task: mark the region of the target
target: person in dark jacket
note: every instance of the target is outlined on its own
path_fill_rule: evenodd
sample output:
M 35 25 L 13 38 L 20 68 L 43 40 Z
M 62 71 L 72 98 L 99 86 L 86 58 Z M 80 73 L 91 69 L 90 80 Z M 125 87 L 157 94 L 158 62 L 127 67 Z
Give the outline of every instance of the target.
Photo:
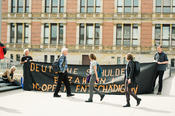
M 6 47 L 4 46 L 5 45 L 0 42 L 0 59 L 4 59 L 4 56 L 7 52 Z
M 126 66 L 125 79 L 124 77 L 125 83 L 125 92 L 126 96 L 127 104 L 122 107 L 130 107 L 130 95 L 131 95 L 135 98 L 137 102 L 137 107 L 140 103 L 141 99 L 137 97 L 137 95 L 133 92 L 131 90 L 132 87 L 135 87 L 136 83 L 135 77 L 134 75 L 134 71 L 135 65 L 133 59 L 133 55 L 129 53 L 128 53 L 126 57 L 128 58 L 126 58 L 128 62 L 128 64 Z
M 156 76 L 153 81 L 153 89 L 152 90 L 154 94 L 154 89 L 156 80 L 159 75 L 159 86 L 157 95 L 161 95 L 162 88 L 163 84 L 163 78 L 164 72 L 166 69 L 166 67 L 168 63 L 168 59 L 167 54 L 164 53 L 162 49 L 162 47 L 160 44 L 157 48 L 157 50 L 158 52 L 154 55 L 154 59 L 157 63 L 158 64 L 157 69 Z

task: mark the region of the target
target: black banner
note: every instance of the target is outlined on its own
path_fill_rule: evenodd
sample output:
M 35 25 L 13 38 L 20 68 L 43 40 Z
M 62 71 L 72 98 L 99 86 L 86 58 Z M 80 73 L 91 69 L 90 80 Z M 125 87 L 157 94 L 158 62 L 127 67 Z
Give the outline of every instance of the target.
M 34 90 L 47 92 L 48 91 L 54 91 L 56 87 L 58 79 L 58 78 L 53 72 L 52 67 L 50 63 L 34 62 L 29 62 L 24 64 L 24 90 Z M 101 65 L 103 72 L 99 82 L 95 84 L 95 87 L 101 91 L 110 94 L 124 94 L 125 89 L 124 88 L 124 81 L 125 65 Z M 88 93 L 89 89 L 88 86 L 90 86 L 86 82 L 86 72 L 88 72 L 90 66 L 86 65 L 69 65 L 69 69 L 68 70 L 69 74 L 69 78 L 71 85 L 71 91 L 74 93 Z M 156 63 L 142 63 L 141 66 L 141 72 L 136 78 L 137 86 L 134 88 L 132 88 L 132 91 L 139 94 L 143 94 L 152 92 L 152 85 L 153 79 L 155 76 L 156 69 L 157 65 Z M 62 86 L 61 91 L 63 92 L 67 91 L 66 90 L 63 83 Z

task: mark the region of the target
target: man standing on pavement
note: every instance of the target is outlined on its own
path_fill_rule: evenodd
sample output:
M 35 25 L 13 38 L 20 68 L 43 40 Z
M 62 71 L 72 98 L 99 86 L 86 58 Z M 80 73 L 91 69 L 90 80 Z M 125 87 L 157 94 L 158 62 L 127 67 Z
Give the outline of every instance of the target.
M 163 83 L 163 78 L 164 72 L 166 69 L 166 65 L 167 67 L 168 61 L 167 54 L 164 53 L 162 49 L 162 47 L 160 44 L 157 48 L 157 53 L 154 55 L 154 59 L 157 63 L 158 64 L 157 69 L 156 76 L 153 81 L 153 90 L 152 90 L 154 94 L 155 83 L 158 76 L 159 78 L 159 86 L 157 95 L 161 95 Z

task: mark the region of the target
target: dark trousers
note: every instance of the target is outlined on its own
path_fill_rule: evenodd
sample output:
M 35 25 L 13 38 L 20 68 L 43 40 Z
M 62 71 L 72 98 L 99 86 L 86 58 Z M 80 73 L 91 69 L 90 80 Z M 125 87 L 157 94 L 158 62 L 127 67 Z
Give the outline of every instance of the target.
M 158 92 L 161 92 L 162 91 L 163 79 L 164 71 L 157 71 L 156 74 L 156 76 L 153 81 L 153 90 L 154 92 L 155 84 L 156 80 L 159 75 L 159 82 L 158 80 L 159 85 Z
M 67 96 L 68 95 L 72 94 L 71 93 L 71 91 L 70 84 L 68 78 L 68 73 L 66 72 L 64 73 L 60 73 L 59 76 L 56 89 L 55 90 L 54 94 L 57 95 L 60 90 L 62 82 L 63 81 L 66 87 Z
M 134 97 L 136 101 L 137 99 L 138 101 L 138 99 L 137 95 L 133 92 L 131 91 L 131 87 L 128 87 L 128 79 L 126 79 L 125 82 L 125 91 L 127 103 L 130 104 L 130 95 Z

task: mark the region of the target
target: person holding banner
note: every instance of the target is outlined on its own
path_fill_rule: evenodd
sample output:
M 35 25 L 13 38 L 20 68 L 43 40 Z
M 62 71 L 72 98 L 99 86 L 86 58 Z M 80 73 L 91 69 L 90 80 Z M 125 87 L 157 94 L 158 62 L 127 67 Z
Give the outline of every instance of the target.
M 134 72 L 135 65 L 133 59 L 133 55 L 129 53 L 128 53 L 126 57 L 128 64 L 126 66 L 125 79 L 124 77 L 125 83 L 125 92 L 126 96 L 127 104 L 122 107 L 130 107 L 130 95 L 132 95 L 135 99 L 137 102 L 137 107 L 140 103 L 141 99 L 137 97 L 137 95 L 133 92 L 131 90 L 132 87 L 135 87 L 136 83 L 135 79 Z
M 168 59 L 167 54 L 166 54 L 162 51 L 162 47 L 160 44 L 157 48 L 157 51 L 159 51 L 155 54 L 154 59 L 157 63 L 158 64 L 157 69 L 156 76 L 153 81 L 153 90 L 152 90 L 154 94 L 154 89 L 156 80 L 159 75 L 159 86 L 157 95 L 161 95 L 162 87 L 163 83 L 163 79 L 164 71 L 166 70 L 166 66 L 168 63 Z
M 29 49 L 25 49 L 24 51 L 24 55 L 21 59 L 20 65 L 21 64 L 23 64 L 29 61 L 32 61 L 34 59 L 30 56 L 29 55 Z
M 90 76 L 91 74 L 90 81 L 90 88 L 89 86 L 90 90 L 90 95 L 88 100 L 84 102 L 93 102 L 93 90 L 97 92 L 97 94 L 99 94 L 101 98 L 100 101 L 102 101 L 105 95 L 106 94 L 102 93 L 95 88 L 94 85 L 94 84 L 96 81 L 99 82 L 99 80 L 97 72 L 97 67 L 96 56 L 94 54 L 90 54 L 89 56 L 90 62 Z
M 61 95 L 58 95 L 58 93 L 60 89 L 62 81 L 63 81 L 66 87 L 67 93 L 67 97 L 70 97 L 75 95 L 71 93 L 70 83 L 69 83 L 67 70 L 68 68 L 67 62 L 67 58 L 66 57 L 68 53 L 68 49 L 66 48 L 62 48 L 61 53 L 61 55 L 58 61 L 58 63 L 60 71 L 58 74 L 59 78 L 58 79 L 57 86 L 56 88 L 53 96 L 56 97 L 61 97 Z

